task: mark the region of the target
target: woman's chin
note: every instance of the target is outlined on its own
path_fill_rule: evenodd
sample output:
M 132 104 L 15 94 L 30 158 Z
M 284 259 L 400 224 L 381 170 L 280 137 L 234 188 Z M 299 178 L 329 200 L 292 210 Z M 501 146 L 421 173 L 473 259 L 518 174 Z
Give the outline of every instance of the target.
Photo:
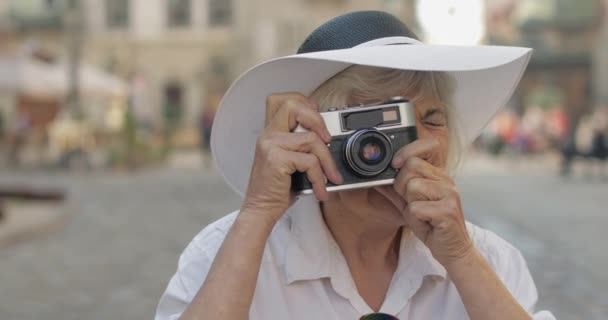
M 404 224 L 404 219 L 402 214 L 399 209 L 395 206 L 387 194 L 384 191 L 388 189 L 383 189 L 382 191 L 377 190 L 377 188 L 387 188 L 393 191 L 392 187 L 388 186 L 386 187 L 380 187 L 370 188 L 370 193 L 368 198 L 370 203 L 373 207 L 377 208 L 378 212 L 380 213 L 388 219 L 390 219 L 393 224 L 397 224 L 401 225 Z
M 394 205 L 389 196 L 399 196 L 389 185 L 386 192 L 381 192 L 375 189 L 380 187 L 342 191 L 332 197 L 336 200 L 343 203 L 349 210 L 369 213 L 370 212 L 374 214 L 376 219 L 383 221 L 383 223 L 393 225 L 403 225 L 404 223 L 403 217 L 399 209 Z M 395 194 L 387 193 L 390 188 Z

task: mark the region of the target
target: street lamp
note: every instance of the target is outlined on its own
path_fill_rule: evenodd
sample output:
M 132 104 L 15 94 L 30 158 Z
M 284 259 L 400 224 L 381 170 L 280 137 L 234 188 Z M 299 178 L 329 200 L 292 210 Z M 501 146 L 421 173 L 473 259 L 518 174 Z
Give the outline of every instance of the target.
M 417 0 L 416 5 L 416 13 L 421 27 L 424 33 L 425 42 L 434 44 L 455 45 L 474 45 L 479 43 L 482 39 L 485 33 L 484 10 L 483 0 Z
M 66 39 L 68 62 L 68 79 L 69 85 L 66 100 L 70 114 L 73 118 L 82 119 L 83 115 L 83 111 L 80 104 L 81 103 L 79 90 L 80 80 L 80 62 L 82 54 L 83 38 L 83 15 L 81 3 L 77 0 L 69 0 L 67 4 L 65 15 L 65 23 Z

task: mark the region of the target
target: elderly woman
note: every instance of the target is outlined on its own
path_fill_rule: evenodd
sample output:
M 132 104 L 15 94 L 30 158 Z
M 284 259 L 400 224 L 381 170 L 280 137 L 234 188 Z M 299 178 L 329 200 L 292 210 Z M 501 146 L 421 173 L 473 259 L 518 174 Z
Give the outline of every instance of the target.
M 512 92 L 529 58 L 529 50 L 521 48 L 443 47 L 422 45 L 399 20 L 383 12 L 368 11 L 351 13 L 331 20 L 312 33 L 295 56 L 274 60 L 252 69 L 238 80 L 225 96 L 217 116 L 212 145 L 218 168 L 229 184 L 245 196 L 240 210 L 209 225 L 194 239 L 181 256 L 178 268 L 158 306 L 156 319 L 396 319 L 554 319 L 549 312 L 534 313 L 537 291 L 521 253 L 495 234 L 465 222 L 458 190 L 449 173 L 458 163 L 462 141 L 471 140 Z M 393 96 L 406 96 L 413 102 L 417 139 L 394 152 L 390 166 L 399 170 L 391 184 L 329 192 L 328 185 L 345 185 L 344 176 L 327 146 L 332 138 L 320 113 L 343 105 L 378 102 Z M 295 197 L 291 190 L 292 175 L 297 172 L 305 173 L 315 196 Z M 295 130 L 299 125 L 307 131 Z

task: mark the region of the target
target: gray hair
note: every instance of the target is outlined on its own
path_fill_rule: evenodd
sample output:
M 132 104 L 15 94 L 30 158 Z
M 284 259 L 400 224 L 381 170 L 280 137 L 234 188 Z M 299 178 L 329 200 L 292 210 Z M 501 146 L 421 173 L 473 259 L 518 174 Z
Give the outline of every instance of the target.
M 321 111 L 326 111 L 331 107 L 339 107 L 355 102 L 377 101 L 393 96 L 406 96 L 414 103 L 424 97 L 432 97 L 442 102 L 446 111 L 449 135 L 449 146 L 447 164 L 448 171 L 452 172 L 458 168 L 462 158 L 462 149 L 463 143 L 456 112 L 451 104 L 454 82 L 451 76 L 445 72 L 401 70 L 357 65 L 347 68 L 326 81 L 313 92 L 310 98 L 318 103 L 321 107 Z

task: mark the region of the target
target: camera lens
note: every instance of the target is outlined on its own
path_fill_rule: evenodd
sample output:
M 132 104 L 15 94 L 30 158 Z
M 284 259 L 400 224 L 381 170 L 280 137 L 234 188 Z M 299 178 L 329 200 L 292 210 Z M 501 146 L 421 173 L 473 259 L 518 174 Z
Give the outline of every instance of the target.
M 392 158 L 392 145 L 389 138 L 385 134 L 374 129 L 365 129 L 356 132 L 348 138 L 344 151 L 346 161 L 349 167 L 357 174 L 364 177 L 373 177 L 383 172 L 388 166 Z
M 365 163 L 370 164 L 375 164 L 382 160 L 383 156 L 384 158 L 385 151 L 382 144 L 378 143 L 377 139 L 371 137 L 361 142 L 360 152 L 359 153 L 361 158 Z

